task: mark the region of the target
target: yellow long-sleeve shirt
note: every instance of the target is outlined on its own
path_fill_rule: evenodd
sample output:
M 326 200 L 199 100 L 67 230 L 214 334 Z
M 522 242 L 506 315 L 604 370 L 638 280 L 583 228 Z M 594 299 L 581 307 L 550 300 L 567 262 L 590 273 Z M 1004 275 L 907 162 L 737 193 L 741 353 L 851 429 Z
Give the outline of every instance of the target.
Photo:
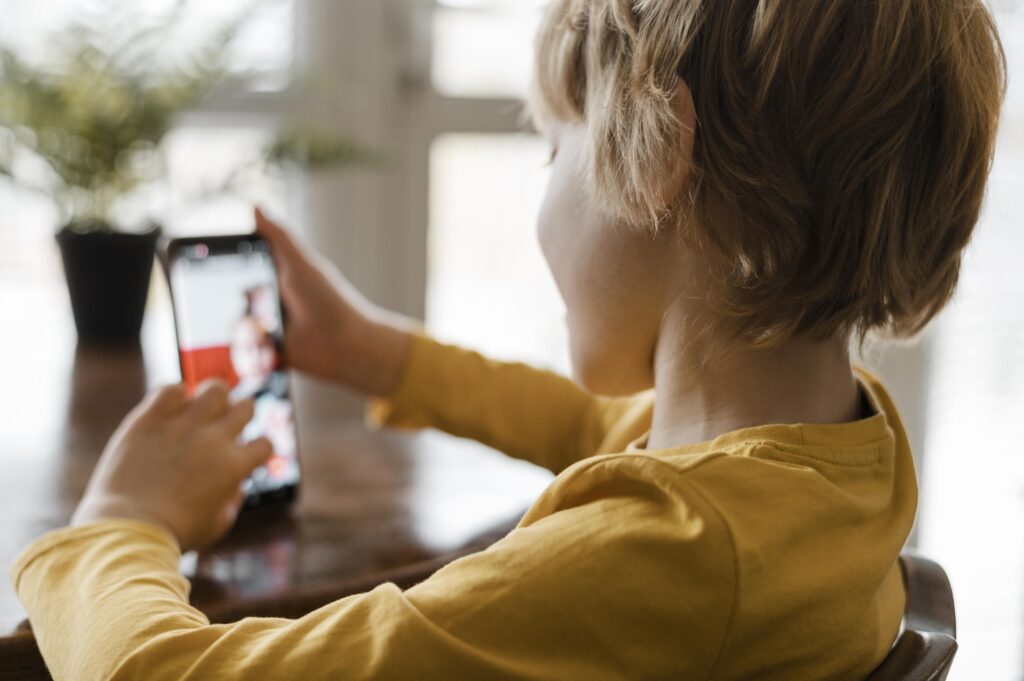
M 916 482 L 907 440 L 890 398 L 870 375 L 858 374 L 866 397 L 877 413 L 859 422 L 833 425 L 771 425 L 732 432 L 704 444 L 645 451 L 653 397 L 650 393 L 619 399 L 595 398 L 564 378 L 521 365 L 494 362 L 470 352 L 417 336 L 400 389 L 390 399 L 373 405 L 371 417 L 376 423 L 443 428 L 547 467 L 559 474 L 510 534 L 490 548 L 452 563 L 424 582 L 404 592 L 391 584 L 332 603 L 297 620 L 254 618 L 215 626 L 187 603 L 188 583 L 178 572 L 179 550 L 172 538 L 155 526 L 129 521 L 110 521 L 52 532 L 29 546 L 12 567 L 15 586 L 30 615 L 42 653 L 56 679 L 471 679 L 563 680 L 662 679 L 863 679 L 885 655 L 897 633 L 905 598 L 896 559 L 911 526 L 916 504 Z

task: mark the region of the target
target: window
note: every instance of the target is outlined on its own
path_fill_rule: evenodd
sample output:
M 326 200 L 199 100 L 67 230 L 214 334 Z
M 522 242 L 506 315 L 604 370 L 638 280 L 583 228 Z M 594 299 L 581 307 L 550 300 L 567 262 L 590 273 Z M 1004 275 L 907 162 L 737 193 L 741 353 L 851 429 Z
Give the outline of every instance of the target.
M 547 180 L 547 144 L 535 136 L 519 135 L 450 134 L 440 136 L 431 149 L 431 222 L 429 242 L 427 317 L 435 334 L 486 350 L 496 357 L 521 359 L 567 371 L 567 342 L 563 320 L 563 308 L 534 236 L 533 224 Z
M 450 95 L 475 97 L 498 96 L 523 96 L 529 84 L 530 50 L 544 4 L 543 0 L 441 0 L 433 12 L 433 82 L 438 91 Z
M 432 86 L 440 97 L 472 115 L 478 101 L 505 102 L 505 130 L 483 134 L 451 129 L 439 135 L 430 146 L 430 208 L 426 316 L 429 328 L 438 336 L 487 351 L 496 357 L 528 361 L 562 371 L 569 370 L 563 308 L 536 242 L 534 226 L 547 178 L 547 145 L 537 136 L 520 131 L 521 98 L 525 97 L 529 81 L 533 39 L 544 3 L 538 0 L 445 0 L 435 4 L 432 19 Z
M 293 63 L 294 41 L 294 0 L 220 0 L 216 3 L 172 0 L 134 0 L 131 4 L 112 0 L 49 0 L 43 3 L 26 0 L 4 0 L 5 21 L 0 26 L 0 43 L 33 61 L 46 62 L 54 56 L 48 52 L 54 44 L 45 38 L 70 23 L 81 22 L 111 24 L 124 27 L 125 35 L 169 24 L 173 26 L 171 38 L 159 49 L 162 59 L 171 62 L 188 55 L 222 26 L 241 19 L 241 26 L 228 59 L 238 73 L 245 73 L 259 90 L 282 89 L 287 86 Z

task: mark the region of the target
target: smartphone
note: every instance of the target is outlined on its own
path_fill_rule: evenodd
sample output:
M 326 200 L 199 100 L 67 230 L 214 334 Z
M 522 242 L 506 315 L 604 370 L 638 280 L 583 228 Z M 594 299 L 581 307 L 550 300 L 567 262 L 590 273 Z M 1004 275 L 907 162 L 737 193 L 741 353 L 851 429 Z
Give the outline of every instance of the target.
M 273 456 L 243 483 L 247 507 L 295 499 L 300 479 L 296 422 L 289 374 L 283 358 L 284 321 L 279 297 L 278 280 L 269 244 L 254 234 L 232 236 L 180 238 L 163 241 L 160 253 L 171 291 L 182 379 L 190 393 L 207 379 L 219 378 L 229 385 L 233 401 L 252 397 L 255 403 L 255 415 L 242 432 L 243 442 L 264 436 L 273 444 Z

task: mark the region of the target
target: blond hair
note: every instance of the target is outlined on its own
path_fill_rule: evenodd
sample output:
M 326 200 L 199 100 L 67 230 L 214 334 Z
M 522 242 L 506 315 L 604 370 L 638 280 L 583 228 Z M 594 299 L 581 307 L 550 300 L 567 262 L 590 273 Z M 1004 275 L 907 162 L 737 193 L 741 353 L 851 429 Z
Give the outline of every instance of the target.
M 980 0 L 817 0 L 808 3 L 789 0 L 553 0 L 538 33 L 531 110 L 535 118 L 584 123 L 588 137 L 589 186 L 600 205 L 626 223 L 652 229 L 679 228 L 701 249 L 721 285 L 715 295 L 716 307 L 733 332 L 756 346 L 770 346 L 799 335 L 820 338 L 876 330 L 899 336 L 914 335 L 947 303 L 956 285 L 962 254 L 979 216 L 992 157 L 1005 81 L 1005 58 L 992 17 Z M 666 178 L 678 177 L 681 125 L 671 103 L 678 75 L 691 89 L 697 120 L 692 167 L 686 189 L 666 199 Z

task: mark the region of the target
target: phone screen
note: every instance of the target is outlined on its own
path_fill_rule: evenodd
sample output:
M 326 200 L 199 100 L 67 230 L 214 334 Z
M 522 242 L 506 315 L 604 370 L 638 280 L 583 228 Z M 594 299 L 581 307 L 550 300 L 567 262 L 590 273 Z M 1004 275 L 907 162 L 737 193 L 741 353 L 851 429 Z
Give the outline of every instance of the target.
M 263 436 L 273 444 L 273 456 L 243 484 L 249 499 L 267 495 L 297 485 L 300 475 L 297 454 L 297 438 L 289 377 L 283 359 L 283 325 L 276 272 L 267 242 L 254 238 L 234 240 L 189 241 L 176 248 L 169 263 L 169 277 L 174 305 L 183 381 L 191 392 L 207 379 L 218 378 L 229 384 L 233 400 L 254 398 L 256 414 L 240 436 L 245 442 Z

